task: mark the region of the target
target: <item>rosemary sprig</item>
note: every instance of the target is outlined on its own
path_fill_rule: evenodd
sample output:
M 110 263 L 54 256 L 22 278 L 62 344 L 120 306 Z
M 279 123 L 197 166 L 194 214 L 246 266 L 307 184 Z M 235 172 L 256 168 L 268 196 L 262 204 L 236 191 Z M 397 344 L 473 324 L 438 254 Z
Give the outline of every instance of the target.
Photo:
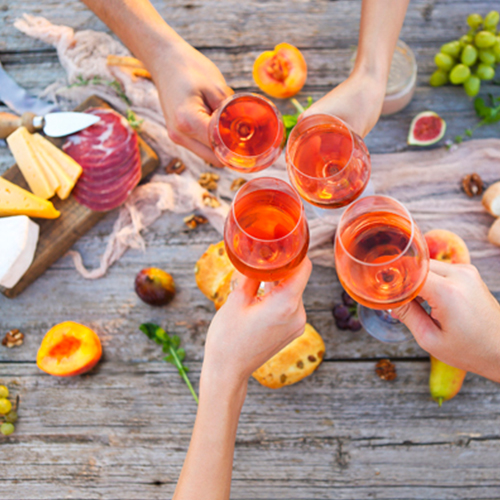
M 130 125 L 133 129 L 139 132 L 142 124 L 145 121 L 142 119 L 138 119 L 134 111 L 132 111 L 129 107 L 127 110 L 127 114 L 126 118 Z
M 162 346 L 164 353 L 170 353 L 165 357 L 163 358 L 166 362 L 170 363 L 177 367 L 179 374 L 187 385 L 197 404 L 199 402 L 198 397 L 187 376 L 188 367 L 184 366 L 182 362 L 185 357 L 185 352 L 183 348 L 180 348 L 180 337 L 176 335 L 169 336 L 166 331 L 156 324 L 150 323 L 145 323 L 140 325 L 139 329 L 148 336 L 151 340 Z

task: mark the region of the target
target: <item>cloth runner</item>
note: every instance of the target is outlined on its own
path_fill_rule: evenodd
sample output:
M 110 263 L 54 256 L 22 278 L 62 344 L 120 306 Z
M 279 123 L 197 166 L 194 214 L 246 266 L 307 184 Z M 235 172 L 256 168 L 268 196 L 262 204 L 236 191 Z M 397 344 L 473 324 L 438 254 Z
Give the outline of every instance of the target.
M 26 15 L 14 22 L 15 27 L 30 36 L 55 46 L 60 61 L 66 72 L 66 80 L 53 83 L 44 92 L 44 96 L 53 99 L 64 109 L 71 109 L 91 95 L 98 95 L 123 113 L 130 107 L 142 120 L 141 135 L 157 153 L 163 167 L 174 157 L 180 158 L 188 169 L 181 175 L 155 175 L 151 181 L 136 188 L 120 211 L 98 269 L 86 270 L 79 253 L 71 251 L 76 268 L 85 278 L 94 279 L 103 276 L 107 270 L 129 248 L 145 248 L 140 232 L 155 221 L 164 210 L 189 214 L 195 211 L 206 216 L 217 231 L 222 234 L 224 220 L 233 194 L 230 190 L 231 183 L 236 177 L 272 176 L 287 180 L 286 167 L 283 154 L 272 167 L 260 173 L 247 176 L 224 169 L 215 169 L 221 177 L 217 193 L 222 205 L 214 210 L 202 204 L 203 190 L 197 182 L 198 175 L 211 169 L 204 161 L 186 149 L 173 143 L 167 132 L 157 90 L 151 81 L 133 76 L 118 67 L 107 67 L 106 60 L 109 54 L 130 55 L 129 51 L 119 42 L 105 33 L 88 30 L 75 32 L 72 28 L 53 24 L 44 18 Z M 486 235 L 494 219 L 485 212 L 478 197 L 469 199 L 460 189 L 461 178 L 467 173 L 478 172 L 487 185 L 500 179 L 500 139 L 469 140 L 449 150 L 444 148 L 425 151 L 372 155 L 372 180 L 376 193 L 393 196 L 405 204 L 412 214 L 422 231 L 439 228 L 452 230 L 465 239 L 471 252 L 473 263 L 477 265 L 490 289 L 500 291 L 500 274 L 491 271 L 499 266 L 500 249 L 490 244 Z M 332 241 L 341 211 L 332 211 L 332 215 L 319 218 L 306 206 L 311 234 L 309 255 L 315 264 L 334 266 Z M 126 103 L 108 83 L 114 80 L 119 81 L 130 103 Z

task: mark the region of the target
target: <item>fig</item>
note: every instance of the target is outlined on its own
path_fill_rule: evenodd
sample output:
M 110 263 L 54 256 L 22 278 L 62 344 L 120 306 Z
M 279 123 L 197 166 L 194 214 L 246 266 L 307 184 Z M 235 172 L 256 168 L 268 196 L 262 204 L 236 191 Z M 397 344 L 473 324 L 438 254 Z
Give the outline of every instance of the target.
M 446 129 L 446 123 L 437 113 L 430 111 L 425 111 L 416 115 L 411 124 L 407 142 L 410 145 L 426 146 L 431 145 L 439 141 L 444 136 Z
M 166 305 L 174 298 L 176 291 L 175 283 L 173 277 L 168 273 L 158 268 L 151 267 L 141 270 L 137 275 L 135 279 L 135 290 L 140 299 L 149 305 L 158 306 Z

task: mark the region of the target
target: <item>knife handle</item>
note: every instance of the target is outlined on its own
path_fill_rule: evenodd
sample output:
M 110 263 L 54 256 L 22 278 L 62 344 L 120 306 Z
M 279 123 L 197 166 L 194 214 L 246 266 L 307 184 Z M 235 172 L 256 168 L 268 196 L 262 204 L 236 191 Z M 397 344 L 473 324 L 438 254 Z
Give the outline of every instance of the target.
M 30 133 L 34 133 L 37 129 L 33 124 L 33 120 L 36 116 L 35 114 L 30 112 L 26 112 L 20 117 L 10 113 L 4 112 L 0 112 L 0 139 L 5 139 L 13 132 L 18 128 L 22 126 L 26 127 Z

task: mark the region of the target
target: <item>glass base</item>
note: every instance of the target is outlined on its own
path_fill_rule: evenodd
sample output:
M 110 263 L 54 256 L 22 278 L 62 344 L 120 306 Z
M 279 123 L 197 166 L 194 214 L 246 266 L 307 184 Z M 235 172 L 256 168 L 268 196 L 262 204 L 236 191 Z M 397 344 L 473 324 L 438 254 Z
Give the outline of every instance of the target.
M 394 319 L 390 314 L 390 310 L 379 310 L 371 309 L 358 304 L 358 316 L 361 323 L 365 329 L 370 335 L 383 342 L 390 343 L 401 343 L 413 339 L 411 332 L 405 325 L 398 320 Z
M 324 209 L 312 204 L 307 202 L 308 204 L 312 206 L 314 213 L 319 217 L 324 217 L 330 215 L 332 215 L 332 211 L 334 211 L 340 215 L 348 208 L 350 204 L 340 208 L 334 209 Z M 375 193 L 374 187 L 370 178 L 363 191 L 352 203 L 364 197 L 374 195 Z

